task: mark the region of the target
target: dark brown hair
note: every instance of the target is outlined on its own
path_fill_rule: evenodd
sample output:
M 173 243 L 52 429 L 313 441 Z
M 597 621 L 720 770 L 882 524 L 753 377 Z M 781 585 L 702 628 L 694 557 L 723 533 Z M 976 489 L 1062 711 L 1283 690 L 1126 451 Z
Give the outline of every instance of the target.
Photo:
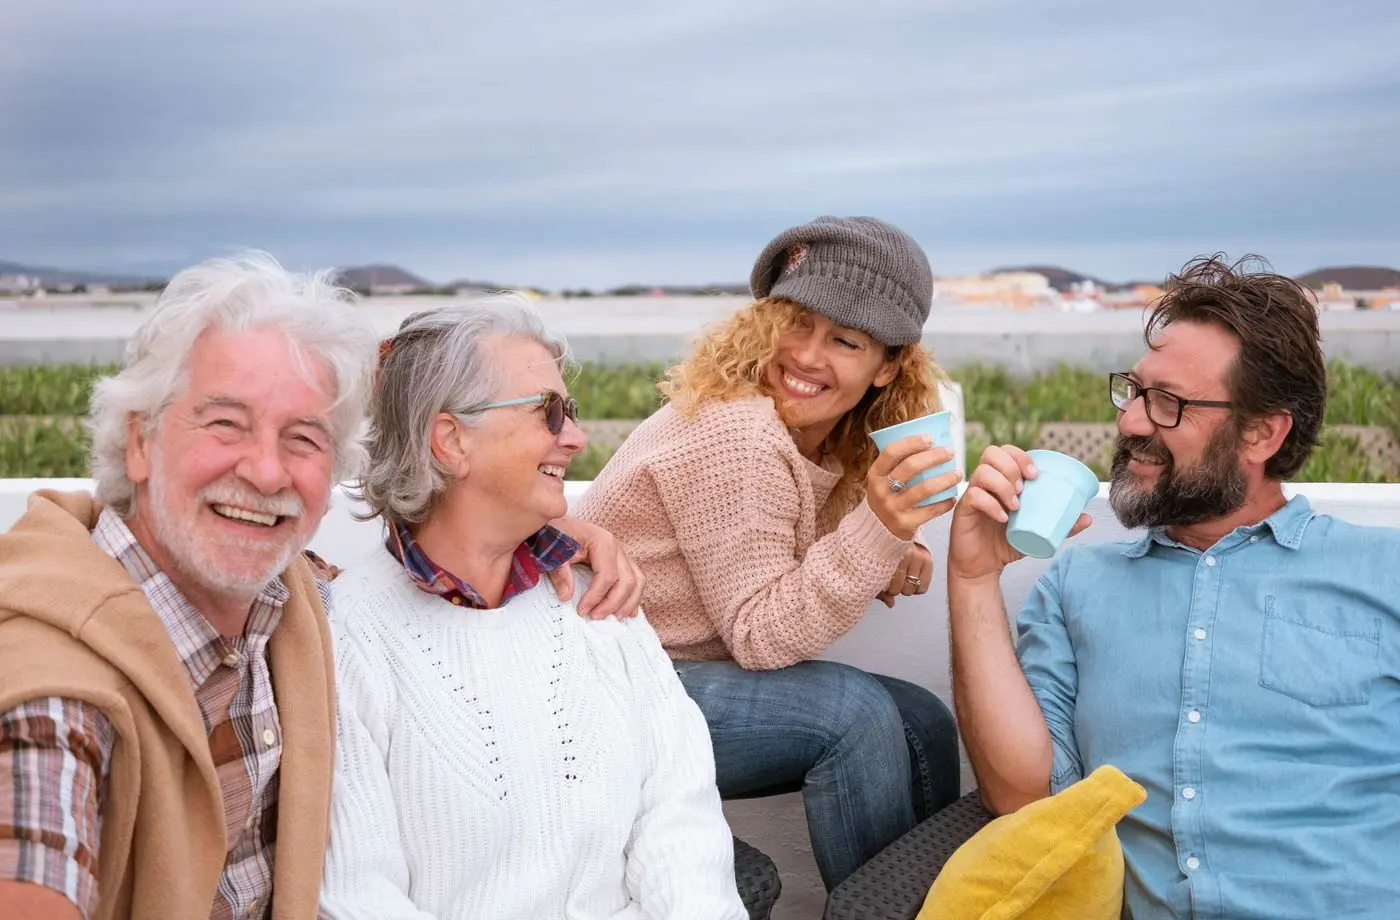
M 1196 258 L 1166 280 L 1165 293 L 1152 310 L 1145 333 L 1148 346 L 1154 349 L 1153 336 L 1171 322 L 1183 321 L 1214 325 L 1231 333 L 1239 342 L 1239 354 L 1227 377 L 1235 414 L 1241 422 L 1284 411 L 1292 415 L 1292 428 L 1275 455 L 1266 462 L 1265 474 L 1274 480 L 1286 480 L 1299 471 L 1317 445 L 1326 405 L 1327 378 L 1316 307 L 1310 292 L 1294 279 L 1268 271 L 1269 265 L 1257 256 L 1248 256 L 1230 265 L 1221 253 Z M 1259 270 L 1248 270 L 1251 263 L 1259 265 Z

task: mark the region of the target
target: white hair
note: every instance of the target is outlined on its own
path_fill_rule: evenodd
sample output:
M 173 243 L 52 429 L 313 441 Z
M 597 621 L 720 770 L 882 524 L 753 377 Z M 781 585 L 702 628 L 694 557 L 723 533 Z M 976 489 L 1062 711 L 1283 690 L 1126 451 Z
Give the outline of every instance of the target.
M 354 294 L 334 284 L 331 270 L 306 275 L 288 272 L 269 254 L 253 251 L 201 263 L 172 277 L 153 311 L 128 342 L 121 371 L 96 382 L 89 425 L 92 438 L 91 469 L 97 498 L 125 517 L 132 512 L 136 489 L 127 476 L 126 459 L 130 418 L 142 418 L 147 431 L 155 431 L 165 411 L 182 396 L 188 385 L 187 359 L 197 339 L 211 327 L 234 333 L 271 326 L 284 333 L 293 345 L 301 371 L 311 378 L 314 360 L 322 363 L 332 376 L 334 391 L 331 419 L 337 479 L 358 475 L 364 454 L 358 440 L 374 357 L 374 335 L 357 312 Z
M 454 415 L 470 426 L 480 420 L 483 405 L 492 401 L 503 385 L 504 370 L 495 363 L 494 346 L 501 338 L 519 338 L 542 344 L 563 372 L 571 363 L 565 340 L 550 333 L 528 299 L 515 292 L 410 315 L 386 344 L 370 403 L 367 443 L 368 463 L 363 478 L 347 490 L 371 508 L 365 518 L 381 515 L 390 523 L 421 524 L 452 481 L 433 456 L 430 438 L 434 419 L 443 411 Z

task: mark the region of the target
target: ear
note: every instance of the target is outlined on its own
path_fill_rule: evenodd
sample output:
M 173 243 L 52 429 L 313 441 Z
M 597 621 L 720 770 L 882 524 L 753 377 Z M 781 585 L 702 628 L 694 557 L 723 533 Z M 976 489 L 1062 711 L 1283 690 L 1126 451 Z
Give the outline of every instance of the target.
M 886 386 L 894 380 L 898 373 L 898 363 L 897 359 L 889 359 L 884 361 L 873 382 L 873 387 L 882 388 Z
M 1242 434 L 1242 447 L 1244 460 L 1261 467 L 1278 452 L 1293 427 L 1293 418 L 1289 412 L 1277 412 L 1254 419 L 1247 423 Z
M 144 414 L 131 413 L 127 419 L 127 440 L 125 458 L 127 478 L 134 485 L 140 485 L 149 480 L 151 473 L 151 434 L 149 430 L 148 417 Z
M 430 432 L 430 447 L 433 457 L 441 467 L 451 475 L 459 479 L 466 477 L 469 466 L 470 439 L 463 426 L 455 417 L 448 413 L 442 412 L 434 418 Z

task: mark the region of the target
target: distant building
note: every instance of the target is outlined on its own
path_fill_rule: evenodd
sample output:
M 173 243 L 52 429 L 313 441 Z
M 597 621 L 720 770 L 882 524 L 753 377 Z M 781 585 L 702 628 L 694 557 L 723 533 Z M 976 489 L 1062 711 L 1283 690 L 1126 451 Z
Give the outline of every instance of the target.
M 27 293 L 41 287 L 40 279 L 34 276 L 19 274 L 0 275 L 0 293 Z
M 1003 272 L 986 275 L 936 277 L 933 281 L 933 301 L 935 307 L 1007 307 L 1020 309 L 1051 306 L 1058 297 L 1045 275 L 1032 272 Z

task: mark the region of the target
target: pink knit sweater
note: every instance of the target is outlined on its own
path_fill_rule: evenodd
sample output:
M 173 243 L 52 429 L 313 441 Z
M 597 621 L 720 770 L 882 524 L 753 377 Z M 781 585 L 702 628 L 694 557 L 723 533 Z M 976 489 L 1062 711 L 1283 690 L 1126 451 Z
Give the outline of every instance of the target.
M 613 532 L 648 577 L 641 605 L 673 658 L 711 660 L 732 659 L 747 669 L 775 669 L 813 658 L 857 622 L 876 595 L 886 587 L 910 542 L 892 535 L 864 501 L 840 519 L 826 503 L 841 474 L 834 464 L 822 468 L 803 458 L 768 397 L 706 402 L 693 420 L 666 406 L 634 430 L 586 493 L 575 513 Z

